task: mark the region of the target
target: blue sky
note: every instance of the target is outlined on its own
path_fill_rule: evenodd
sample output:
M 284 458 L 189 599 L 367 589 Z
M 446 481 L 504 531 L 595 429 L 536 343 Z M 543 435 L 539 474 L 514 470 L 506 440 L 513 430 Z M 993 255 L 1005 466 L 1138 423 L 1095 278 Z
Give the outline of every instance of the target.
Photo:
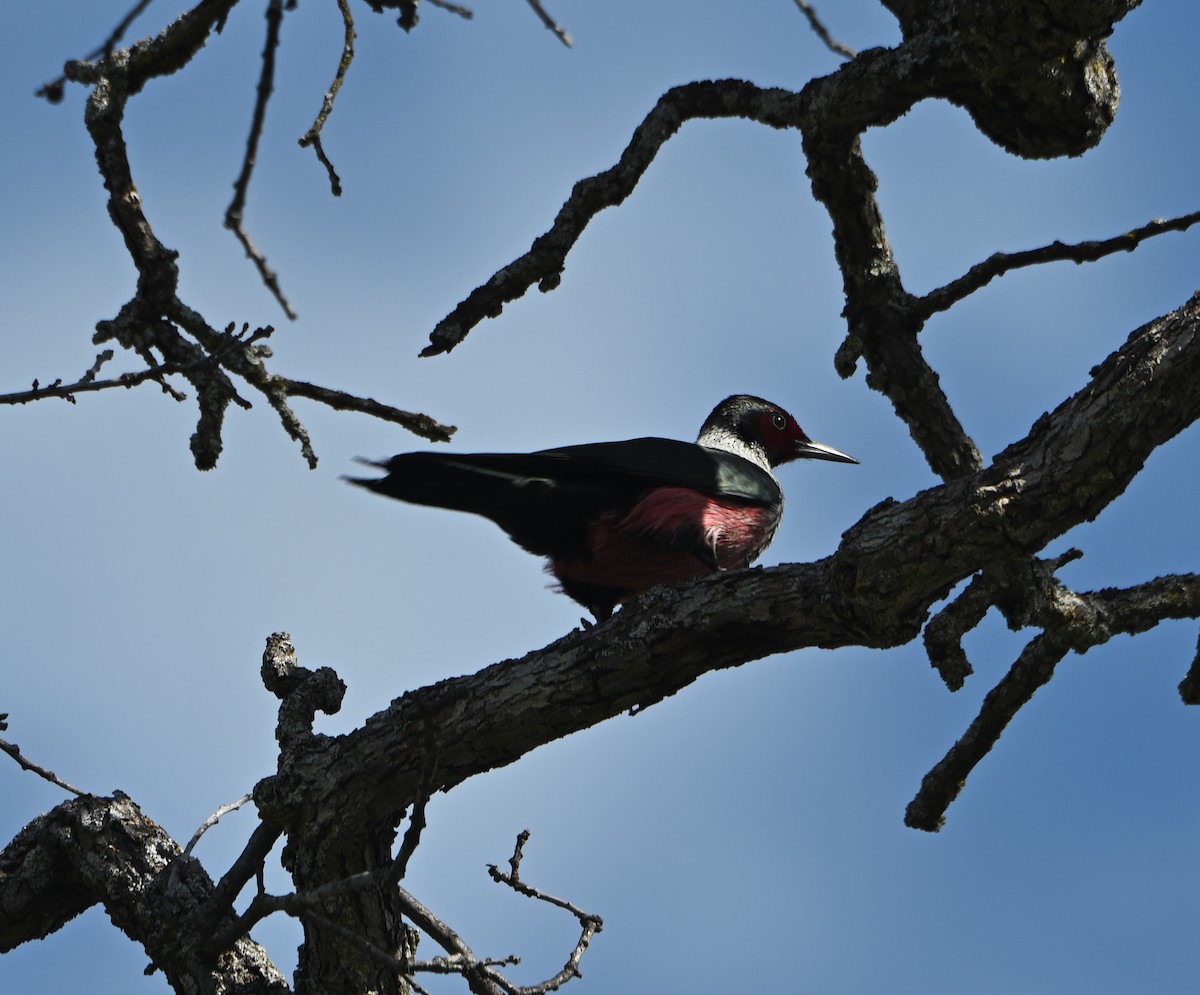
M 857 376 L 840 381 L 831 361 L 844 329 L 827 216 L 810 197 L 798 135 L 735 121 L 691 123 L 665 148 L 628 202 L 599 216 L 569 257 L 561 288 L 514 303 L 446 358 L 415 358 L 436 320 L 546 229 L 575 181 L 610 166 L 660 92 L 677 83 L 728 76 L 792 88 L 837 67 L 791 3 L 550 4 L 577 42 L 569 52 L 518 2 L 479 2 L 470 24 L 430 7 L 411 36 L 360 5 L 357 57 L 323 139 L 346 189 L 335 201 L 313 156 L 295 145 L 317 111 L 341 50 L 337 6 L 307 1 L 289 15 L 246 224 L 301 316 L 288 324 L 221 223 L 243 152 L 264 30 L 261 5 L 242 4 L 193 65 L 132 101 L 126 122 L 135 176 L 158 237 L 181 253 L 182 298 L 216 323 L 276 324 L 274 371 L 419 410 L 459 426 L 456 450 L 517 450 L 650 434 L 691 438 L 714 403 L 731 392 L 760 393 L 789 407 L 811 435 L 863 461 L 784 468 L 787 513 L 766 565 L 824 556 L 869 506 L 935 482 L 887 403 Z M 1066 660 L 976 771 L 937 837 L 904 829 L 901 815 L 925 772 L 959 736 L 1027 638 L 990 617 L 966 645 L 978 672 L 956 696 L 941 687 L 919 648 L 798 652 L 712 675 L 638 717 L 612 720 L 436 798 L 407 885 L 484 954 L 522 954 L 519 983 L 552 975 L 574 942 L 572 922 L 499 890 L 484 873 L 530 827 L 524 877 L 606 918 L 572 991 L 1110 992 L 1179 990 L 1193 978 L 1200 715 L 1180 705 L 1175 689 L 1196 650 L 1196 624 L 1177 622 Z M 263 403 L 229 413 L 219 468 L 198 474 L 186 446 L 196 415 L 152 386 L 0 410 L 4 571 L 0 573 L 0 706 L 24 752 L 82 788 L 126 791 L 178 840 L 274 768 L 274 708 L 257 675 L 264 637 L 289 630 L 305 665 L 332 665 L 350 686 L 344 709 L 320 728 L 347 731 L 404 691 L 542 646 L 578 623 L 578 606 L 549 591 L 539 565 L 485 521 L 382 501 L 339 482 L 353 459 L 425 447 L 393 426 L 295 401 L 322 462 L 310 472 Z M 914 293 L 945 283 L 991 252 L 1103 236 L 1197 208 L 1193 9 L 1153 2 L 1129 15 L 1110 41 L 1123 91 L 1117 119 L 1101 146 L 1077 160 L 1029 163 L 1006 156 L 975 132 L 963 111 L 930 102 L 863 140 L 901 271 Z M 0 38 L 0 83 L 8 112 L 0 270 L 0 393 L 80 374 L 93 362 L 92 329 L 131 296 L 134 274 L 107 214 L 75 87 L 56 108 L 31 96 L 63 63 L 102 41 L 128 5 L 43 0 Z M 927 326 L 923 342 L 962 421 L 987 455 L 1020 436 L 1140 324 L 1182 303 L 1197 287 L 1198 234 L 1187 232 L 1090 266 L 1059 265 L 1011 274 Z M 1082 590 L 1196 569 L 1199 436 L 1194 428 L 1163 449 L 1113 507 L 1051 548 L 1085 550 L 1061 577 Z M 164 993 L 162 977 L 143 978 L 146 956 L 93 910 L 48 940 L 0 957 L 0 992 Z M 896 25 L 878 4 L 849 0 L 819 8 L 834 34 L 856 49 L 897 42 Z M 63 794 L 11 765 L 1 768 L 3 841 Z M 245 811 L 209 831 L 196 852 L 219 875 L 253 828 Z M 271 919 L 255 932 L 285 971 L 292 969 L 298 927 Z M 141 26 L 157 30 L 180 6 L 158 0 Z

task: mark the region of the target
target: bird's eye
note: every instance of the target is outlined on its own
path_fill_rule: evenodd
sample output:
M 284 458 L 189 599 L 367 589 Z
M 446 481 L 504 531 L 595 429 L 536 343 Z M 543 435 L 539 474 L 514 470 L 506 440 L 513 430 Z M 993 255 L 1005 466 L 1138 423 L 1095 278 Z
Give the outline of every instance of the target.
M 785 429 L 787 425 L 787 418 L 781 413 L 775 413 L 772 418 L 773 425 L 776 429 L 781 431 Z

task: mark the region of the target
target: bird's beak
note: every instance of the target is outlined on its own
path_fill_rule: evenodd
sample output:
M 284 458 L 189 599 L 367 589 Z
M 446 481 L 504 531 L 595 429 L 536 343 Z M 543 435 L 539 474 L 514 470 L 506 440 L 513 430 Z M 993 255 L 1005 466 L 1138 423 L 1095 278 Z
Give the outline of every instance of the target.
M 809 440 L 796 444 L 795 453 L 795 458 L 809 458 L 856 464 L 860 462 L 856 459 L 827 445 Z

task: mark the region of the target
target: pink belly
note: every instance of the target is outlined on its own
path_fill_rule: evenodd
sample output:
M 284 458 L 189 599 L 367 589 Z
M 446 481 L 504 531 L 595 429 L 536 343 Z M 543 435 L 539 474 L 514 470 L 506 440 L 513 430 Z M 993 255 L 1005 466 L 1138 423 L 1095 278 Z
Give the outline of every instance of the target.
M 598 586 L 621 592 L 623 601 L 656 585 L 680 583 L 711 573 L 713 557 L 723 570 L 745 567 L 769 544 L 778 523 L 778 510 L 722 502 L 687 488 L 660 488 L 645 496 L 624 518 L 602 517 L 592 527 L 589 538 L 589 556 L 551 561 L 549 569 L 560 580 Z

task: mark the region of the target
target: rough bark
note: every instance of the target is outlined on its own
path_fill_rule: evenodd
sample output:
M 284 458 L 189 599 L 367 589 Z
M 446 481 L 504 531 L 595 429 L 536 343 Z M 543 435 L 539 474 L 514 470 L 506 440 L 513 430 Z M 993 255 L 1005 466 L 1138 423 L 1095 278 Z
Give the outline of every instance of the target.
M 289 988 L 262 948 L 243 935 L 224 951 L 206 951 L 206 934 L 196 928 L 196 916 L 213 891 L 213 882 L 197 861 L 183 855 L 181 848 L 127 797 L 119 793 L 111 798 L 84 796 L 62 804 L 27 825 L 0 855 L 0 952 L 46 936 L 93 905 L 100 903 L 114 924 L 145 949 L 154 968 L 162 971 L 174 990 L 181 993 L 217 992 L 232 995 L 267 995 L 287 992 Z M 233 922 L 228 913 L 222 922 Z

